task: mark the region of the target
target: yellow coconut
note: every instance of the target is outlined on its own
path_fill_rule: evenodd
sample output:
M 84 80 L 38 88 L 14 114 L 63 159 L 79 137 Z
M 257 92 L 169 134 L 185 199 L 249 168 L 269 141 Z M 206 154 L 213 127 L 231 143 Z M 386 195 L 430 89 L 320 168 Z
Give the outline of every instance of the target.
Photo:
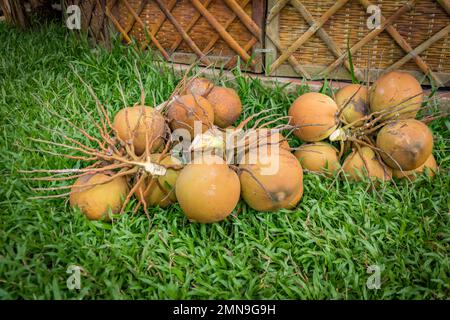
M 423 90 L 419 82 L 411 75 L 407 73 L 398 71 L 392 71 L 380 77 L 372 86 L 369 92 L 370 108 L 372 112 L 387 112 L 385 119 L 391 118 L 406 119 L 415 117 L 423 101 Z
M 296 150 L 294 154 L 301 164 L 303 169 L 306 169 L 310 171 L 317 172 L 328 173 L 336 171 L 340 168 L 339 159 L 339 151 L 334 147 L 330 144 L 323 142 L 314 143 L 303 145 L 297 150 Z
M 328 137 L 338 126 L 338 118 L 337 120 L 338 107 L 334 101 L 329 97 L 320 93 L 311 92 L 302 95 L 296 99 L 290 108 L 288 113 L 292 118 L 292 124 L 300 127 L 294 131 L 295 135 L 302 140 L 309 142 L 313 142 L 320 141 Z
M 161 113 L 153 108 L 144 106 L 135 106 L 122 109 L 117 113 L 113 121 L 113 125 L 121 139 L 128 142 L 132 140 L 136 155 L 141 155 L 145 151 L 147 144 L 150 149 L 150 152 L 155 152 L 162 146 L 164 141 L 163 138 L 165 130 L 165 120 Z
M 129 190 L 126 179 L 123 177 L 117 177 L 108 182 L 111 178 L 109 174 L 97 174 L 87 175 L 77 179 L 71 189 L 70 196 L 70 205 L 73 207 L 78 207 L 86 216 L 89 220 L 110 220 L 109 211 L 116 215 L 120 210 L 124 199 L 127 195 Z
M 386 125 L 380 130 L 377 136 L 377 147 L 382 150 L 381 155 L 384 161 L 393 169 L 412 170 L 417 168 L 423 164 L 432 153 L 433 145 L 433 137 L 430 129 L 423 122 L 413 119 L 407 119 L 393 122 Z
M 352 84 L 344 87 L 339 90 L 336 94 L 335 99 L 340 111 L 342 109 L 342 114 L 346 122 L 350 124 L 361 119 L 369 114 L 369 109 L 368 92 L 367 88 L 361 85 L 357 84 Z M 363 124 L 361 121 L 355 123 L 355 125 Z

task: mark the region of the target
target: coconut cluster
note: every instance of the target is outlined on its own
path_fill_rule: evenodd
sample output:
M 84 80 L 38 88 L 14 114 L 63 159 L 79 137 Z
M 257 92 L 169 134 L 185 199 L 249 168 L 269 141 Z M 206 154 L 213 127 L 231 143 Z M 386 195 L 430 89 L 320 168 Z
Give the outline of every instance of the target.
M 190 78 L 184 77 L 167 101 L 155 107 L 145 105 L 145 94 L 142 86 L 141 103 L 120 109 L 111 120 L 91 88 L 101 121 L 97 126 L 101 140 L 72 125 L 97 147 L 91 147 L 67 137 L 84 156 L 66 155 L 71 158 L 92 162 L 89 166 L 79 169 L 47 170 L 54 175 L 36 180 L 60 181 L 76 179 L 72 185 L 46 189 L 55 190 L 70 188 L 70 205 L 78 208 L 91 220 L 111 219 L 130 208 L 136 213 L 141 207 L 150 219 L 149 207 L 165 208 L 177 203 L 190 221 L 202 223 L 218 222 L 239 211 L 237 207 L 241 199 L 250 207 L 257 211 L 268 212 L 296 208 L 303 195 L 303 170 L 329 175 L 343 172 L 349 179 L 360 180 L 367 178 L 386 181 L 393 177 L 413 179 L 417 173 L 427 172 L 432 175 L 438 168 L 432 154 L 433 136 L 427 125 L 415 118 L 423 100 L 422 88 L 415 78 L 405 73 L 391 72 L 381 77 L 369 88 L 355 84 L 344 87 L 332 98 L 321 93 L 307 93 L 298 97 L 289 108 L 288 115 L 269 121 L 274 115 L 263 116 L 264 111 L 239 121 L 242 115 L 242 101 L 234 89 L 216 85 L 208 79 L 198 77 Z M 293 150 L 283 134 L 292 133 L 305 144 Z M 72 150 L 71 146 L 58 144 Z M 73 175 L 61 178 L 61 174 Z
M 433 147 L 433 139 L 432 132 L 425 123 L 415 118 L 423 103 L 424 96 L 422 88 L 418 81 L 408 73 L 394 71 L 382 75 L 370 88 L 357 84 L 353 84 L 343 87 L 334 95 L 334 99 L 320 93 L 307 93 L 297 98 L 288 110 L 298 128 L 294 133 L 299 139 L 308 143 L 299 147 L 295 154 L 305 170 L 327 174 L 343 172 L 347 178 L 354 180 L 365 180 L 368 176 L 372 180 L 389 180 L 393 177 L 414 179 L 415 174 L 426 172 L 432 177 L 438 168 L 432 153 Z M 330 142 L 340 143 L 340 150 L 334 147 Z M 344 154 L 348 155 L 341 163 Z
M 242 101 L 234 89 L 216 85 L 207 79 L 197 77 L 183 80 L 167 101 L 156 107 L 146 106 L 144 96 L 139 104 L 123 108 L 116 113 L 111 122 L 108 118 L 104 124 L 110 124 L 113 137 L 104 137 L 108 146 L 101 143 L 99 148 L 105 151 L 96 153 L 102 163 L 98 166 L 92 166 L 79 174 L 70 191 L 70 204 L 80 209 L 90 220 L 110 220 L 117 214 L 123 213 L 128 206 L 132 206 L 135 212 L 141 206 L 149 216 L 149 207 L 165 208 L 177 202 L 190 222 L 211 223 L 223 220 L 235 211 L 241 198 L 253 209 L 266 212 L 294 208 L 303 196 L 303 169 L 280 130 L 271 130 L 259 114 L 254 114 L 238 123 L 242 113 Z M 251 128 L 247 125 L 253 120 L 255 124 Z M 272 173 L 265 173 L 272 168 L 277 168 Z M 286 129 L 290 125 L 281 125 Z

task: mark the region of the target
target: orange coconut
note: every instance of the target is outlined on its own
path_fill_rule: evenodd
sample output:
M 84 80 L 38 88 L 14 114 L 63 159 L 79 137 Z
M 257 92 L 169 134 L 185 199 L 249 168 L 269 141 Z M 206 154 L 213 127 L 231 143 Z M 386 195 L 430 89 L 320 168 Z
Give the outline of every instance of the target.
M 376 144 L 382 150 L 381 155 L 385 163 L 394 169 L 411 170 L 416 169 L 424 163 L 432 153 L 433 145 L 433 137 L 430 129 L 423 122 L 413 119 L 407 119 L 393 122 L 386 125 L 378 132 Z
M 400 119 L 415 118 L 416 115 L 423 101 L 423 90 L 419 82 L 411 75 L 407 73 L 398 71 L 392 71 L 380 77 L 372 86 L 369 93 L 370 108 L 372 112 L 387 112 L 385 118 L 396 118 Z
M 111 178 L 111 175 L 97 173 L 90 175 L 83 176 L 77 179 L 71 189 L 70 196 L 70 205 L 73 207 L 77 207 L 85 214 L 88 219 L 93 220 L 110 219 L 109 213 L 110 209 L 113 214 L 117 214 L 121 208 L 124 199 L 128 193 L 128 187 L 126 179 L 123 177 L 117 177 L 108 182 Z
M 314 143 L 303 145 L 298 149 L 296 150 L 294 154 L 299 161 L 303 169 L 306 169 L 310 171 L 317 172 L 329 173 L 337 170 L 340 168 L 339 159 L 339 153 L 337 149 L 330 144 L 323 142 Z
M 288 151 L 280 148 L 278 151 L 267 152 L 262 154 L 257 152 L 253 155 L 249 152 L 244 158 L 243 163 L 240 164 L 241 171 L 240 176 L 242 195 L 245 202 L 252 208 L 258 211 L 275 211 L 283 208 L 288 209 L 294 208 L 300 200 L 303 194 L 303 178 L 302 167 L 294 155 Z
M 369 177 L 373 180 L 378 179 L 385 181 L 391 180 L 392 176 L 392 170 L 386 166 L 384 166 L 378 159 L 374 151 L 369 147 L 360 147 L 360 151 L 353 149 L 352 153 L 347 157 L 343 164 L 342 168 L 344 173 L 351 179 L 357 181 L 361 181 L 365 177 Z
M 208 100 L 198 95 L 185 95 L 177 98 L 175 100 L 170 106 L 167 113 L 167 117 L 169 121 L 170 127 L 172 130 L 181 129 L 187 129 L 193 139 L 194 136 L 195 122 L 200 125 L 201 132 L 195 132 L 197 134 L 204 132 L 214 123 L 214 112 L 212 107 Z
M 400 179 L 404 178 L 408 178 L 411 180 L 415 180 L 417 175 L 420 174 L 426 174 L 430 177 L 434 177 L 438 170 L 438 167 L 435 159 L 432 153 L 425 162 L 424 164 L 413 170 L 407 171 L 393 170 L 393 176 Z
M 239 200 L 240 194 L 240 185 L 238 176 L 225 162 L 222 158 L 212 155 L 208 155 L 199 159 L 183 168 L 176 182 L 176 195 L 179 203 L 182 210 L 189 220 L 202 223 L 211 223 L 223 220 L 232 213 Z
M 328 137 L 338 126 L 338 118 L 337 120 L 338 107 L 334 101 L 329 97 L 320 93 L 311 92 L 302 95 L 296 99 L 290 108 L 288 113 L 292 118 L 292 124 L 300 127 L 294 131 L 295 135 L 302 140 L 310 142 L 320 141 Z
M 121 109 L 116 115 L 113 121 L 113 125 L 121 139 L 125 141 L 132 141 L 136 154 L 141 155 L 145 150 L 147 143 L 151 153 L 157 150 L 162 146 L 164 141 L 163 138 L 165 130 L 165 120 L 161 113 L 153 108 L 144 106 L 134 106 Z

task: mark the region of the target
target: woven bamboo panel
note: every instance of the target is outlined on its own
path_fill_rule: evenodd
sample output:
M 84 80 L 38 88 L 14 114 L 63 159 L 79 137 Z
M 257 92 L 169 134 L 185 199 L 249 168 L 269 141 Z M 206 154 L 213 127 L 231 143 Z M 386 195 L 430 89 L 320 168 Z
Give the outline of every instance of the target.
M 101 30 L 106 27 L 103 13 L 106 13 L 107 18 L 124 42 L 137 45 L 142 49 L 151 49 L 168 61 L 180 63 L 192 63 L 199 60 L 201 64 L 231 68 L 235 66 L 239 55 L 243 69 L 255 72 L 262 72 L 263 64 L 263 57 L 261 51 L 264 39 L 263 33 L 265 1 L 259 0 L 108 0 L 104 9 L 97 0 L 82 1 L 83 29 L 90 31 L 91 35 L 102 34 Z M 73 5 L 75 1 L 70 1 Z
M 301 76 L 312 79 L 332 78 L 341 80 L 350 78 L 347 48 L 351 48 L 353 64 L 356 69 L 356 75 L 361 78 L 365 77 L 364 71 L 369 70 L 370 79 L 374 79 L 382 72 L 393 68 L 408 71 L 424 82 L 426 74 L 437 84 L 450 86 L 450 0 L 423 0 L 417 1 L 395 0 L 286 0 L 269 0 L 266 36 L 266 48 L 270 51 L 266 56 L 267 74 L 279 76 Z M 370 14 L 366 13 L 367 6 L 373 4 L 379 6 L 383 18 L 380 29 L 369 30 L 367 23 Z

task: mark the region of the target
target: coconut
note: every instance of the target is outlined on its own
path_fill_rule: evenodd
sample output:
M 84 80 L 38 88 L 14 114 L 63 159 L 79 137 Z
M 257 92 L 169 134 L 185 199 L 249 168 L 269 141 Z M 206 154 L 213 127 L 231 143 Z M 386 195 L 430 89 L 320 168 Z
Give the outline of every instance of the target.
M 164 208 L 177 201 L 176 197 L 175 188 L 176 183 L 180 170 L 176 170 L 172 168 L 166 169 L 164 174 L 157 176 L 150 175 L 142 182 L 138 185 L 135 194 L 138 199 L 141 200 L 145 199 L 147 205 L 153 206 L 157 205 Z M 165 155 L 160 161 L 161 154 L 153 154 L 151 157 L 151 161 L 162 166 L 169 167 L 167 166 L 181 165 L 181 162 L 177 159 L 169 155 Z M 156 179 L 148 190 L 147 189 L 153 179 Z
M 205 78 L 199 77 L 198 77 L 189 81 L 186 86 L 184 91 L 183 91 L 182 95 L 190 94 L 191 95 L 197 95 L 201 96 L 206 97 L 214 87 L 214 84 L 209 80 Z
M 329 173 L 338 170 L 340 166 L 339 161 L 339 151 L 334 147 L 330 144 L 323 142 L 318 142 L 310 144 L 303 145 L 297 150 L 296 150 L 294 154 L 299 161 L 303 169 L 315 172 Z
M 147 144 L 150 149 L 150 152 L 155 152 L 161 147 L 164 141 L 163 139 L 165 131 L 165 120 L 161 113 L 153 108 L 144 106 L 134 106 L 122 109 L 117 113 L 113 121 L 113 125 L 117 132 L 120 139 L 127 141 L 132 140 L 136 155 L 141 155 L 145 151 Z
M 412 170 L 417 168 L 423 164 L 432 153 L 433 145 L 433 137 L 430 129 L 423 122 L 413 119 L 407 119 L 389 123 L 382 128 L 378 133 L 376 143 L 378 148 L 382 149 L 381 155 L 384 161 L 388 165 L 393 169 Z
M 438 167 L 435 159 L 432 153 L 425 162 L 424 164 L 413 170 L 407 171 L 393 170 L 393 176 L 400 179 L 407 178 L 411 180 L 415 180 L 417 175 L 420 174 L 425 174 L 429 176 L 430 177 L 434 177 L 438 170 Z
M 275 211 L 283 208 L 288 209 L 294 208 L 300 200 L 303 194 L 303 177 L 302 168 L 300 164 L 293 154 L 283 149 L 276 151 L 271 151 L 252 155 L 251 153 L 246 154 L 244 161 L 240 166 L 241 171 L 240 178 L 243 199 L 252 208 L 258 211 Z
M 185 95 L 177 98 L 175 100 L 170 106 L 167 113 L 167 117 L 169 121 L 170 127 L 173 130 L 180 129 L 184 129 L 188 130 L 192 139 L 194 136 L 195 122 L 200 122 L 201 132 L 195 132 L 195 134 L 203 133 L 210 128 L 214 121 L 214 112 L 212 107 L 208 100 L 198 95 Z
M 213 107 L 214 111 L 214 124 L 222 128 L 226 128 L 234 123 L 239 117 L 242 111 L 242 106 L 241 101 L 238 95 L 234 89 L 223 87 L 219 87 L 215 86 L 210 92 L 207 96 L 208 101 L 210 102 Z
M 302 95 L 296 99 L 290 108 L 288 113 L 292 118 L 292 124 L 300 127 L 294 131 L 295 135 L 302 140 L 309 142 L 313 142 L 320 141 L 328 137 L 338 126 L 338 118 L 337 120 L 338 107 L 334 101 L 329 97 L 320 93 L 311 92 Z
M 111 177 L 110 175 L 97 173 L 99 174 L 86 175 L 77 179 L 71 189 L 70 196 L 70 206 L 79 208 L 86 216 L 89 220 L 102 220 L 100 219 L 110 220 L 109 211 L 110 209 L 113 214 L 117 214 L 121 208 L 124 199 L 127 195 L 129 190 L 126 179 L 123 177 L 117 177 L 108 182 Z
M 386 166 L 384 166 L 378 159 L 374 151 L 369 147 L 364 146 L 360 148 L 360 151 L 354 149 L 344 162 L 342 168 L 344 173 L 351 179 L 357 181 L 363 180 L 363 177 L 370 177 L 371 180 L 379 179 L 383 181 L 387 181 L 391 180 L 392 174 L 392 170 Z
M 192 163 L 183 168 L 176 182 L 176 195 L 179 203 L 182 210 L 189 220 L 204 223 L 208 223 L 217 222 L 223 220 L 232 213 L 239 200 L 240 194 L 240 185 L 238 176 L 225 162 L 222 158 L 212 155 L 208 155 L 197 159 Z
M 372 86 L 369 92 L 370 108 L 372 112 L 387 112 L 385 118 L 396 118 L 400 119 L 415 118 L 416 115 L 423 101 L 423 91 L 419 82 L 411 75 L 407 73 L 398 71 L 392 71 L 380 77 Z
M 273 148 L 278 147 L 289 151 L 291 150 L 290 146 L 288 142 L 285 138 L 278 130 L 274 130 L 265 128 L 260 128 L 248 131 L 244 133 L 239 142 L 237 142 L 238 145 L 245 147 L 246 151 L 248 149 L 252 150 L 261 148 L 262 147 Z
M 340 111 L 343 110 L 342 114 L 346 122 L 350 124 L 355 122 L 355 125 L 362 124 L 362 121 L 356 122 L 358 120 L 361 119 L 369 114 L 368 92 L 367 88 L 361 85 L 357 84 L 352 84 L 344 87 L 339 90 L 336 94 L 335 99 Z

